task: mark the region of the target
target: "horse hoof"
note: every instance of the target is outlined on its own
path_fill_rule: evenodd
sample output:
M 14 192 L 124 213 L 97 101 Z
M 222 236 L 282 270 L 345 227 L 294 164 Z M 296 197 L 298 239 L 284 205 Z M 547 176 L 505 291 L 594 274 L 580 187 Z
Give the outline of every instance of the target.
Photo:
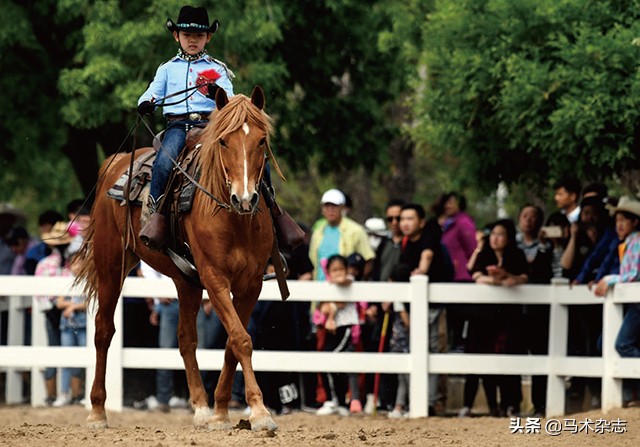
M 252 431 L 271 430 L 275 430 L 279 427 L 273 420 L 270 416 L 263 416 L 250 421 Z
M 211 419 L 212 415 L 211 409 L 207 407 L 202 407 L 200 408 L 196 408 L 194 412 L 194 416 L 193 423 L 196 428 L 205 428 Z
M 87 418 L 86 422 L 87 428 L 94 430 L 99 430 L 108 428 L 107 422 L 106 415 L 98 415 L 91 413 Z

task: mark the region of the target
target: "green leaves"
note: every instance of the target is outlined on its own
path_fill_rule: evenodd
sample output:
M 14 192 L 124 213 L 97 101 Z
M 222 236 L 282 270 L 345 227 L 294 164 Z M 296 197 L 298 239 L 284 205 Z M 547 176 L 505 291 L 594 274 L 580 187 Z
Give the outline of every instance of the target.
M 430 142 L 435 150 L 444 153 L 452 150 L 461 157 L 465 173 L 489 189 L 495 187 L 496 180 L 515 182 L 525 179 L 532 172 L 541 173 L 539 183 L 569 172 L 583 178 L 604 178 L 638 163 L 636 132 L 638 121 L 638 46 L 633 43 L 640 33 L 636 18 L 640 15 L 640 6 L 635 2 L 608 1 L 594 2 L 523 0 L 517 2 L 494 0 L 475 2 L 440 1 L 425 26 L 425 34 L 433 44 L 424 48 L 423 56 L 428 65 L 430 76 L 425 97 L 417 103 L 417 111 L 424 119 L 415 135 Z

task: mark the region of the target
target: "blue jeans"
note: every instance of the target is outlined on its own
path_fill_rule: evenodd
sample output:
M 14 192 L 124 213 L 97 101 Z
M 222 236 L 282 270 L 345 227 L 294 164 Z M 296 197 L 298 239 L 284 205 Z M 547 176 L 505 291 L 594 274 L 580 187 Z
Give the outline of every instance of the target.
M 86 346 L 87 340 L 86 331 L 86 327 L 74 328 L 68 326 L 61 330 L 61 345 L 66 347 L 71 346 L 77 346 L 82 347 Z M 83 378 L 84 368 L 62 368 L 61 381 L 61 389 L 63 394 L 68 394 L 70 390 L 71 378 L 76 377 Z
M 631 303 L 626 312 L 621 326 L 615 342 L 615 348 L 621 357 L 640 357 L 640 303 Z
M 164 193 L 166 188 L 168 179 L 174 166 L 172 160 L 176 160 L 185 145 L 186 137 L 186 127 L 189 122 L 185 121 L 175 121 L 169 125 L 164 134 L 162 145 L 158 151 L 152 167 L 152 176 L 150 190 L 150 195 L 156 200 Z
M 179 307 L 178 300 L 171 300 L 170 304 L 161 304 L 159 308 L 159 335 L 158 344 L 160 348 L 178 348 L 177 332 L 179 316 Z M 159 402 L 167 405 L 174 392 L 174 370 L 158 369 L 156 372 L 156 397 Z
M 224 327 L 216 314 L 212 311 L 210 315 L 207 315 L 201 308 L 197 316 L 198 349 L 225 349 L 226 333 Z

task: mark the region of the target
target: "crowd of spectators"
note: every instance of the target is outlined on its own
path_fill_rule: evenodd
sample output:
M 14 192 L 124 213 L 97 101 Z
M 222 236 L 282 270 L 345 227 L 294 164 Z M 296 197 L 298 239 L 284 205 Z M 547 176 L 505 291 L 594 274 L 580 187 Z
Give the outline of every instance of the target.
M 362 225 L 349 217 L 349 196 L 337 189 L 326 190 L 319 201 L 321 216 L 307 231 L 306 243 L 286 254 L 290 279 L 328 281 L 336 287 L 348 287 L 354 281 L 408 281 L 411 275 L 428 275 L 430 282 L 478 283 L 488 287 L 517 287 L 522 284 L 586 284 L 600 297 L 617 283 L 640 281 L 640 203 L 633 197 L 612 198 L 603 184 L 582 185 L 575 179 L 566 178 L 554 185 L 555 207 L 546 218 L 542 207 L 530 203 L 522 205 L 515 219 L 501 219 L 479 227 L 467 210 L 466 197 L 455 191 L 443 194 L 426 210 L 421 204 L 389 200 L 382 217 L 371 217 Z M 389 352 L 409 352 L 409 305 L 400 303 L 276 302 L 258 301 L 248 329 L 256 349 Z M 409 409 L 409 381 L 406 375 L 343 374 L 327 371 L 323 374 L 256 373 L 267 405 L 279 414 L 301 409 L 318 413 L 346 415 L 385 410 L 392 419 L 406 417 Z M 467 305 L 429 306 L 429 351 L 438 352 L 546 354 L 548 349 L 549 307 L 544 305 Z M 0 213 L 4 238 L 0 244 L 0 274 L 71 275 L 73 254 L 78 248 L 90 215 L 82 201 L 70 202 L 66 219 L 53 210 L 42 213 L 38 221 L 40 239 L 30 237 L 19 214 Z M 125 345 L 176 347 L 177 301 L 158 297 L 125 301 Z M 466 375 L 460 418 L 474 414 L 474 402 L 481 382 L 490 416 L 513 416 L 523 412 L 521 376 L 499 375 Z M 168 410 L 174 406 L 184 406 L 187 397 L 182 376 L 161 369 L 130 380 L 128 388 L 134 389 L 126 403 L 141 408 Z M 40 311 L 45 311 L 50 345 L 84 345 L 84 309 L 77 297 L 39 297 Z M 602 305 L 570 306 L 567 354 L 581 356 L 601 355 Z M 47 404 L 60 406 L 82 401 L 82 371 L 63 370 L 63 387 L 56 385 L 56 368 L 46 369 Z M 622 357 L 640 357 L 640 304 L 629 304 L 615 347 Z M 226 333 L 205 300 L 198 318 L 199 349 L 223 348 Z M 447 390 L 442 377 L 429 376 L 429 413 L 443 414 Z M 546 376 L 531 377 L 532 414 L 545 415 Z M 575 378 L 569 379 L 569 392 L 581 395 L 589 388 L 593 406 L 599 406 L 599 380 Z M 237 374 L 230 408 L 244 409 L 242 374 Z M 638 401 L 637 381 L 625 381 L 624 405 Z M 204 372 L 203 379 L 209 392 L 215 387 L 217 372 Z M 142 266 L 146 276 L 157 275 Z

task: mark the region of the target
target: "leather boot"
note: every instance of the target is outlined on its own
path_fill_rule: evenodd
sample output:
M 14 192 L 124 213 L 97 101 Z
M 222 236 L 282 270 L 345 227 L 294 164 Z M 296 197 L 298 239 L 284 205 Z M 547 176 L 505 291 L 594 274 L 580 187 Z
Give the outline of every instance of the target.
M 141 230 L 139 236 L 143 243 L 150 248 L 155 250 L 159 250 L 163 248 L 165 244 L 166 228 L 165 221 L 165 217 L 161 212 L 157 212 L 152 214 L 149 220 Z
M 261 183 L 261 190 L 273 219 L 278 245 L 281 248 L 293 249 L 300 245 L 304 242 L 305 233 L 293 219 L 292 219 L 287 212 L 282 210 L 275 200 L 275 191 L 273 187 L 268 185 L 264 178 Z
M 148 197 L 147 205 L 151 215 L 149 220 L 140 231 L 139 236 L 143 243 L 150 248 L 155 250 L 159 250 L 163 248 L 165 244 L 166 232 L 165 217 L 161 211 L 161 205 L 164 201 L 164 194 L 155 199 L 150 194 Z
M 282 210 L 276 203 L 275 206 L 279 212 L 279 214 L 273 213 L 274 224 L 278 241 L 279 247 L 293 249 L 300 245 L 304 242 L 305 233 L 295 221 L 291 217 L 287 212 Z

